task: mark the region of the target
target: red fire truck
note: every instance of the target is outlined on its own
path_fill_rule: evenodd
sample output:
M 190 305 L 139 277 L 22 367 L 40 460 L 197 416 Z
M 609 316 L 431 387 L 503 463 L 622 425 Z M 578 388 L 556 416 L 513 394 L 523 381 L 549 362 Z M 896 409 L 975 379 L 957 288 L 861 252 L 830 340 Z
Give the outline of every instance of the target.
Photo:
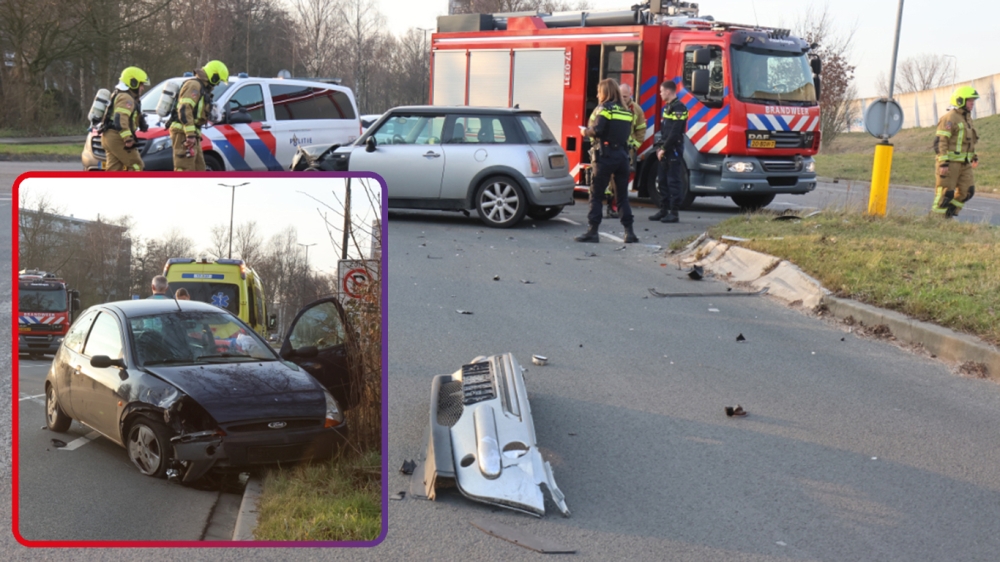
M 68 330 L 72 321 L 72 315 L 80 309 L 79 291 L 68 289 L 66 282 L 54 274 L 36 270 L 23 270 L 19 272 L 18 291 L 18 306 L 19 354 L 28 354 L 33 357 L 43 354 L 55 354 Z
M 630 188 L 658 203 L 654 142 L 662 107 L 658 86 L 665 78 L 679 84 L 678 95 L 690 110 L 684 152 L 687 182 L 686 207 L 698 196 L 728 196 L 741 208 L 756 209 L 770 203 L 777 194 L 804 194 L 816 188 L 814 155 L 820 146 L 819 116 L 820 60 L 810 55 L 813 46 L 783 30 L 718 22 L 709 16 L 699 17 L 697 3 L 654 0 L 654 5 L 636 6 L 626 11 L 546 14 L 470 14 L 438 17 L 438 31 L 432 36 L 430 97 L 433 105 L 499 106 L 538 109 L 567 152 L 578 187 L 589 183 L 589 141 L 579 133 L 597 104 L 597 83 L 606 77 L 631 86 L 645 114 L 648 127 Z

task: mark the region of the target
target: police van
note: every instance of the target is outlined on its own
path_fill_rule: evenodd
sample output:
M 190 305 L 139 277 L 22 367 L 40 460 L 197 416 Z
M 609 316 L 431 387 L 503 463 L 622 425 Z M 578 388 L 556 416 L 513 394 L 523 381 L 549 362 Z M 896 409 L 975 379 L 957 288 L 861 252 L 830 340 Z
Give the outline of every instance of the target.
M 167 278 L 168 286 L 167 297 L 174 298 L 177 289 L 184 288 L 189 293 L 191 300 L 209 303 L 227 310 L 238 317 L 266 339 L 269 328 L 274 327 L 276 320 L 275 316 L 267 317 L 262 282 L 256 272 L 240 259 L 219 259 L 169 258 L 165 265 L 163 275 Z M 217 339 L 236 335 L 234 334 L 216 334 Z
M 351 89 L 340 85 L 338 80 L 264 78 L 250 77 L 243 73 L 214 88 L 210 124 L 202 129 L 202 146 L 207 170 L 213 171 L 277 171 L 288 170 L 299 145 L 351 143 L 359 137 L 362 129 L 355 98 Z M 141 97 L 143 113 L 149 126 L 148 131 L 136 133 L 137 145 L 147 171 L 173 171 L 173 156 L 171 142 L 165 121 L 156 113 L 156 107 L 165 86 L 170 83 L 178 86 L 190 77 L 170 78 L 156 85 Z M 106 156 L 97 129 L 92 128 L 87 138 L 82 156 L 84 170 L 104 170 Z

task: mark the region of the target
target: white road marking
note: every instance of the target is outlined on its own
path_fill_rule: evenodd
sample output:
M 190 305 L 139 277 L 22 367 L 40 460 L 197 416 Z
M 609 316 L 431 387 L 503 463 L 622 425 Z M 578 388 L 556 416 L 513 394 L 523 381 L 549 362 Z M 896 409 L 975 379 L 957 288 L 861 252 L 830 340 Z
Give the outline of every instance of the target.
M 577 222 L 571 219 L 564 217 L 560 217 L 553 220 L 555 220 L 562 221 L 576 226 L 580 226 L 580 223 Z
M 599 232 L 600 236 L 603 236 L 619 243 L 624 243 L 624 240 L 621 238 L 611 234 L 603 232 Z
M 100 433 L 93 431 L 82 437 L 76 439 L 70 442 L 64 447 L 60 448 L 60 450 L 71 451 L 76 449 L 82 446 L 99 437 Z
M 43 394 L 38 394 L 40 395 L 28 396 L 23 396 L 18 400 L 20 401 L 29 400 L 33 400 L 37 402 L 41 402 L 40 401 L 36 399 L 46 396 Z

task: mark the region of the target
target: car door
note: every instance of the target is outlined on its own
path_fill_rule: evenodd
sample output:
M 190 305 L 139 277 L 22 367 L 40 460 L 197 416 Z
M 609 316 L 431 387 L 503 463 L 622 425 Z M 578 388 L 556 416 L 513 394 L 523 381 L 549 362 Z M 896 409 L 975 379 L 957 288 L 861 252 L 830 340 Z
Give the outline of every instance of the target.
M 369 171 L 379 174 L 386 182 L 389 200 L 413 200 L 418 206 L 420 200 L 436 200 L 440 197 L 446 159 L 440 142 L 445 120 L 444 115 L 430 115 L 398 113 L 387 119 L 374 131 L 367 135 L 375 139 L 376 144 L 374 152 L 368 152 L 366 146 L 362 143 L 355 147 L 351 154 L 349 165 L 350 171 Z
M 124 371 L 114 366 L 102 369 L 91 366 L 90 361 L 94 356 L 103 355 L 115 359 L 123 358 L 124 345 L 121 327 L 116 317 L 108 311 L 102 311 L 93 324 L 82 353 L 82 365 L 74 372 L 73 395 L 73 403 L 80 420 L 102 433 L 116 440 L 121 438 L 118 432 L 118 393 L 120 384 L 130 384 L 119 377 Z
M 354 406 L 350 381 L 348 357 L 348 330 L 345 313 L 336 296 L 309 303 L 297 313 L 282 344 L 280 352 L 281 357 L 292 362 L 301 367 L 328 389 L 344 410 Z M 303 348 L 313 347 L 317 350 L 315 354 L 302 353 Z
M 448 118 L 445 123 L 446 133 L 443 148 L 445 154 L 446 168 L 442 183 L 441 200 L 466 200 L 471 182 L 480 171 L 491 166 L 504 164 L 518 168 L 518 161 L 510 161 L 512 144 L 516 142 L 516 138 L 509 136 L 505 129 L 510 127 L 509 120 L 497 115 L 458 114 Z
M 297 83 L 271 83 L 268 87 L 274 118 L 270 125 L 277 144 L 276 157 L 285 170 L 289 167 L 298 147 L 319 144 L 345 144 L 359 135 L 359 121 L 349 98 L 341 92 L 315 85 Z
M 206 130 L 206 134 L 211 133 L 210 137 L 216 149 L 224 156 L 228 163 L 227 169 L 242 171 L 255 170 L 266 170 L 277 171 L 283 169 L 277 157 L 277 141 L 271 130 L 273 125 L 268 121 L 263 88 L 260 83 L 246 83 L 234 88 L 222 106 L 229 117 L 229 124 L 219 124 L 211 129 Z
M 82 350 L 88 334 L 93 323 L 98 314 L 97 310 L 89 310 L 72 325 L 63 342 L 63 348 L 58 352 L 53 364 L 55 371 L 55 386 L 57 402 L 66 414 L 75 419 L 80 419 L 74 409 L 72 400 L 73 392 L 74 373 L 81 369 L 83 361 Z

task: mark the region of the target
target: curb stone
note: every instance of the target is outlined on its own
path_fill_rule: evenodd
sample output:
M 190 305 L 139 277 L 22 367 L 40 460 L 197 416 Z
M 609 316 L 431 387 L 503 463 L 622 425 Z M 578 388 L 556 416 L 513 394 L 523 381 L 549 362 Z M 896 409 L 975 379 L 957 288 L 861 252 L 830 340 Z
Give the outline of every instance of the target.
M 251 476 L 247 481 L 236 522 L 233 534 L 233 541 L 252 541 L 256 540 L 253 533 L 257 525 L 257 520 L 258 512 L 257 503 L 262 491 L 262 485 L 258 476 Z
M 852 300 L 835 297 L 817 281 L 790 262 L 759 252 L 717 241 L 703 234 L 673 257 L 682 266 L 700 265 L 720 279 L 732 283 L 748 284 L 758 290 L 768 287 L 768 294 L 790 305 L 797 305 L 810 311 L 823 304 L 835 318 L 851 317 L 867 326 L 887 325 L 897 341 L 921 346 L 938 358 L 961 363 L 972 362 L 986 364 L 988 378 L 1000 383 L 1000 350 L 975 337 L 933 324 L 916 320 L 898 312 L 882 309 Z

